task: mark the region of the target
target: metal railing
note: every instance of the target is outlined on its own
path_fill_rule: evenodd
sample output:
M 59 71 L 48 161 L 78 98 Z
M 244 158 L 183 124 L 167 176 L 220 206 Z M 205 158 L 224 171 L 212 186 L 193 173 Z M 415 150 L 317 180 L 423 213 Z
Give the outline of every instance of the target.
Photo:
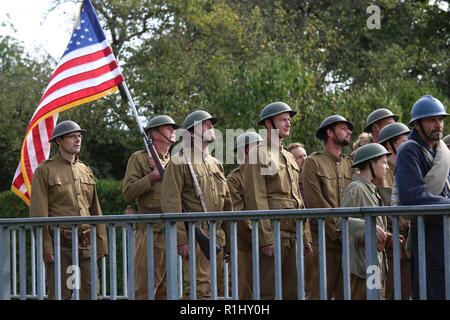
M 398 217 L 404 215 L 417 217 L 418 235 L 420 299 L 427 299 L 424 217 L 431 215 L 443 215 L 444 244 L 445 298 L 450 300 L 450 229 L 448 215 L 450 205 L 421 206 L 281 210 L 162 214 L 112 215 L 89 217 L 63 217 L 0 219 L 0 299 L 46 299 L 45 274 L 43 258 L 43 229 L 48 226 L 54 230 L 53 245 L 55 256 L 55 299 L 61 299 L 61 269 L 61 226 L 71 226 L 72 234 L 71 249 L 72 263 L 77 267 L 79 263 L 78 225 L 90 225 L 90 268 L 91 286 L 91 299 L 135 299 L 135 270 L 134 266 L 135 246 L 134 223 L 143 223 L 147 225 L 147 265 L 149 298 L 154 299 L 154 238 L 152 225 L 163 223 L 165 236 L 167 299 L 180 299 L 189 281 L 189 299 L 197 299 L 196 287 L 195 222 L 209 221 L 210 261 L 210 285 L 211 299 L 239 299 L 237 222 L 241 220 L 250 220 L 252 224 L 252 295 L 255 300 L 260 300 L 260 279 L 259 220 L 268 218 L 272 221 L 274 236 L 274 262 L 275 275 L 274 299 L 282 299 L 281 235 L 280 219 L 296 219 L 296 236 L 295 240 L 297 291 L 297 299 L 305 300 L 305 274 L 303 246 L 303 219 L 316 219 L 318 227 L 318 243 L 320 263 L 320 299 L 327 299 L 326 265 L 325 218 L 342 218 L 342 258 L 344 299 L 351 299 L 349 237 L 348 218 L 353 217 L 363 218 L 365 222 L 365 241 L 366 267 L 377 264 L 375 221 L 376 216 L 392 216 L 394 299 L 401 299 L 401 286 L 399 226 Z M 229 226 L 228 234 L 231 260 L 219 271 L 224 273 L 224 296 L 218 297 L 218 281 L 216 248 L 216 221 L 227 221 Z M 177 224 L 186 221 L 189 243 L 189 261 L 187 266 L 182 266 L 181 259 L 177 252 Z M 97 224 L 107 225 L 109 253 L 97 263 Z M 378 299 L 380 289 L 367 287 L 367 299 Z M 72 293 L 72 299 L 79 299 L 80 290 L 75 287 Z M 189 269 L 189 279 L 183 279 L 182 267 Z M 121 259 L 120 273 L 118 269 L 118 253 Z M 100 287 L 97 286 L 97 274 L 100 274 Z M 118 237 L 117 228 L 121 231 Z

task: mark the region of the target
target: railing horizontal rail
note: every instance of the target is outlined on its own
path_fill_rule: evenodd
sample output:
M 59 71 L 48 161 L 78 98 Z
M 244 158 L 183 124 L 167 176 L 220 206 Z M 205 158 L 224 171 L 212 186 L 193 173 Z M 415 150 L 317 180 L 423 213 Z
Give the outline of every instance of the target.
M 124 223 L 139 222 L 162 223 L 167 220 L 175 222 L 217 220 L 233 221 L 234 220 L 263 219 L 304 218 L 324 218 L 332 216 L 341 217 L 359 217 L 363 215 L 376 216 L 400 216 L 404 215 L 413 216 L 418 216 L 437 215 L 450 213 L 450 205 L 422 205 L 418 206 L 370 207 L 333 208 L 297 209 L 259 210 L 244 211 L 202 212 L 151 214 L 117 215 L 90 216 L 82 217 L 67 216 L 59 217 L 25 218 L 6 218 L 0 219 L 0 225 L 10 226 L 35 225 L 49 225 L 95 223 Z

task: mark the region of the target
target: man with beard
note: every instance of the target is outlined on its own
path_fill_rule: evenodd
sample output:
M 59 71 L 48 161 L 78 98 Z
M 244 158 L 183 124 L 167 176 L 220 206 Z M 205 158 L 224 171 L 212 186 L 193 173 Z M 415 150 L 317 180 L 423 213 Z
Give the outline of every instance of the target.
M 56 143 L 58 147 L 57 155 L 41 163 L 36 170 L 33 178 L 30 208 L 30 217 L 81 216 L 98 216 L 102 214 L 96 188 L 96 180 L 90 167 L 79 160 L 78 156 L 81 150 L 82 134 L 85 130 L 80 128 L 78 124 L 70 120 L 59 122 L 55 127 L 50 142 Z M 81 284 L 80 293 L 80 299 L 85 300 L 91 298 L 90 290 L 92 281 L 98 282 L 98 279 L 91 279 L 90 266 L 90 228 L 88 224 L 78 226 L 79 271 L 78 278 Z M 61 225 L 61 245 L 60 249 L 61 269 L 61 297 L 65 300 L 71 299 L 73 288 L 69 286 L 74 275 L 70 271 L 73 264 L 72 259 L 72 229 L 70 225 Z M 49 299 L 55 299 L 55 254 L 53 245 L 54 231 L 51 227 L 45 227 L 43 233 L 43 251 Z M 98 224 L 96 228 L 97 242 L 97 258 L 108 255 L 108 249 L 105 225 Z
M 409 124 L 412 129 L 407 141 L 402 145 L 398 151 L 395 176 L 398 190 L 399 201 L 401 205 L 450 204 L 449 172 L 450 168 L 450 152 L 442 140 L 444 124 L 444 118 L 449 115 L 441 101 L 429 95 L 425 95 L 414 103 L 411 113 L 411 119 Z M 444 241 L 443 222 L 442 216 L 431 215 L 423 217 L 424 224 L 426 271 L 426 293 L 428 299 L 445 299 Z M 413 299 L 420 299 L 419 284 L 418 225 L 415 217 L 411 220 L 412 254 L 411 260 L 412 268 L 412 293 Z
M 290 135 L 291 123 L 291 117 L 295 116 L 297 112 L 284 102 L 272 102 L 261 110 L 259 124 L 264 126 L 267 130 L 267 138 L 250 151 L 250 163 L 243 166 L 244 186 L 244 201 L 246 210 L 297 209 L 304 207 L 299 187 L 300 170 L 292 154 L 283 148 L 283 140 Z M 296 224 L 294 219 L 282 219 L 280 222 L 282 299 L 297 299 L 296 244 Z M 260 283 L 261 299 L 265 300 L 275 298 L 274 234 L 271 220 L 259 220 L 260 275 Z M 310 240 L 304 232 L 304 242 L 307 247 L 306 251 L 311 252 Z
M 342 154 L 343 147 L 350 144 L 353 124 L 340 115 L 332 115 L 323 120 L 315 136 L 324 142 L 324 147 L 322 151 L 312 153 L 305 161 L 303 169 L 303 179 L 305 198 L 306 208 L 336 208 L 341 206 L 345 189 L 352 179 L 352 161 L 350 157 Z M 343 299 L 343 292 L 342 252 L 341 233 L 336 226 L 334 218 L 325 218 L 326 242 L 326 272 L 327 294 L 328 299 Z M 306 276 L 306 287 L 309 294 L 309 299 L 320 299 L 320 269 L 318 245 L 318 227 L 315 219 L 311 219 L 310 224 L 313 242 L 313 248 L 315 260 L 313 268 L 308 268 L 309 272 Z
M 207 112 L 202 110 L 198 110 L 189 114 L 185 119 L 182 125 L 183 132 L 183 148 L 173 156 L 167 166 L 163 179 L 161 193 L 161 206 L 164 213 L 190 212 L 215 211 L 229 211 L 233 210 L 230 192 L 225 179 L 223 167 L 217 159 L 210 155 L 208 146 L 215 141 L 214 124 L 218 121 Z M 197 242 L 195 251 L 196 261 L 196 293 L 198 299 L 207 299 L 211 298 L 210 273 L 210 266 L 209 257 L 206 256 Z M 179 223 L 177 232 L 178 252 L 184 260 L 183 264 L 186 268 L 183 273 L 188 277 L 188 262 L 189 254 L 188 239 L 185 224 Z M 223 248 L 225 244 L 225 234 L 219 220 L 217 226 L 217 244 L 222 248 L 217 254 L 217 266 L 220 271 L 224 257 Z M 207 235 L 209 234 L 208 222 L 202 221 L 195 224 Z M 218 272 L 218 279 L 222 284 L 221 277 L 222 271 Z M 190 290 L 187 286 L 185 293 L 185 298 Z
M 138 206 L 138 213 L 148 214 L 155 213 L 161 213 L 161 207 L 160 200 L 162 179 L 153 159 L 145 150 L 140 150 L 132 154 L 128 162 L 123 184 L 123 195 L 125 200 L 129 203 L 137 200 Z M 179 127 L 172 118 L 166 115 L 159 115 L 152 118 L 149 122 L 145 130 L 147 135 L 151 136 L 157 154 L 162 165 L 166 165 L 170 158 L 169 151 L 170 146 L 175 142 L 175 130 Z M 136 299 L 146 299 L 150 297 L 148 293 L 147 254 L 147 224 L 143 223 L 137 224 L 136 239 L 135 267 L 136 283 Z M 153 224 L 154 254 L 154 295 L 155 299 L 166 299 L 165 266 L 165 246 L 163 228 L 162 224 Z

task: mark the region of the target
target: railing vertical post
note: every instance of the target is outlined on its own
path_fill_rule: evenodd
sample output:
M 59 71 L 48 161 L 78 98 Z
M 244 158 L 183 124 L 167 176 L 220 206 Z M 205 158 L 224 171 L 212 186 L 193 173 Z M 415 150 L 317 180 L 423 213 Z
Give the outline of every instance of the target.
M 129 262 L 128 257 L 129 259 L 128 244 L 128 239 L 127 226 L 121 226 L 122 252 L 122 268 L 123 290 L 123 294 L 124 298 L 128 298 L 128 294 L 129 288 L 128 281 L 129 277 L 128 273 L 129 267 Z
M 166 254 L 167 276 L 167 300 L 174 300 L 178 298 L 177 275 L 177 266 L 178 262 L 177 253 L 177 225 L 175 222 L 168 220 L 164 221 L 165 231 Z
M 148 283 L 147 282 L 148 292 L 148 299 L 150 300 L 154 300 L 155 296 L 154 287 L 155 289 L 155 283 L 154 279 L 155 274 L 154 261 L 154 241 L 153 226 L 150 222 L 146 225 L 147 245 L 147 271 L 148 279 L 147 277 Z
M 19 230 L 19 273 L 20 285 L 19 289 L 20 293 L 20 299 L 25 301 L 26 297 L 26 277 L 27 279 L 26 270 L 26 240 L 25 227 L 20 227 Z
M 60 226 L 55 226 L 54 229 L 54 279 L 53 279 L 49 281 L 54 281 L 55 285 L 55 295 L 54 299 L 57 300 L 61 300 L 61 261 L 61 236 L 60 232 L 61 230 Z
M 91 300 L 97 300 L 98 293 L 97 282 L 98 277 L 97 272 L 97 235 L 96 237 L 97 229 L 97 225 L 93 224 L 90 227 L 90 269 L 91 289 Z
M 230 237 L 231 235 L 230 243 L 231 249 L 230 247 L 231 263 L 231 281 L 232 299 L 237 300 L 239 299 L 238 284 L 238 262 L 237 231 L 237 222 L 233 220 L 230 224 Z M 227 279 L 224 280 L 227 281 Z
M 418 244 L 418 249 L 419 263 L 418 261 L 419 269 L 419 296 L 420 300 L 427 300 L 427 291 L 426 268 L 426 254 L 425 247 L 426 249 L 425 238 L 425 231 L 424 220 L 423 216 L 418 216 L 417 219 Z
M 117 279 L 116 256 L 116 227 L 113 223 L 108 225 L 109 233 L 108 231 L 109 239 L 109 277 L 110 285 L 109 290 L 110 288 L 110 300 L 117 300 Z
M 10 230 L 8 227 L 0 225 L 0 258 L 1 256 L 0 263 L 0 300 L 11 300 L 11 273 L 10 236 Z
M 394 300 L 402 300 L 401 279 L 401 262 L 400 264 L 401 251 L 399 239 L 399 216 L 392 216 L 392 232 L 393 254 L 393 270 L 389 270 L 389 272 L 393 272 L 394 278 Z
M 347 217 L 342 217 L 342 262 L 343 274 L 343 278 L 344 300 L 351 300 L 351 296 L 350 265 L 349 240 L 349 222 Z
M 381 272 L 378 265 L 377 258 L 377 254 L 376 223 L 376 218 L 366 213 L 365 218 L 365 243 L 366 265 L 366 276 L 367 296 L 367 300 L 379 300 L 379 285 L 381 284 L 381 280 L 379 276 L 381 276 Z M 371 283 L 373 279 L 376 283 Z
M 210 250 L 210 281 L 211 299 L 213 300 L 217 300 L 217 265 L 216 242 L 216 222 L 212 221 L 209 222 Z
M 37 296 L 38 300 L 42 300 L 44 299 L 45 291 L 45 268 L 43 260 L 43 226 L 38 226 L 36 229 L 37 254 Z
M 72 268 L 71 272 L 75 272 L 76 277 L 75 278 L 75 283 L 71 283 L 74 285 L 72 293 L 72 299 L 75 300 L 80 300 L 80 296 L 81 274 L 77 271 L 80 271 L 79 255 L 78 240 L 79 242 L 78 231 L 78 226 L 74 225 L 72 227 Z M 63 270 L 64 273 L 67 273 L 67 270 Z M 66 284 L 63 285 L 67 285 L 67 282 Z
M 135 245 L 134 232 L 133 223 L 128 223 L 126 226 L 126 235 L 127 251 L 125 251 L 127 256 L 127 269 L 128 269 L 127 273 L 128 277 L 127 288 L 128 298 L 131 300 L 135 300 L 135 266 L 134 262 L 135 252 Z M 125 238 L 122 239 L 125 241 Z
M 275 288 L 275 300 L 282 300 L 282 278 L 281 255 L 281 239 L 280 220 L 273 220 L 274 240 L 275 241 L 274 246 L 274 260 Z
M 305 220 L 296 220 L 296 258 L 297 264 L 296 262 L 297 269 L 296 267 L 297 277 L 297 295 L 299 300 L 305 300 L 305 286 L 304 271 L 305 273 L 304 264 L 304 252 L 303 229 L 303 224 Z
M 34 231 L 31 227 L 30 231 L 31 247 L 31 294 L 34 299 L 37 295 L 36 290 L 36 244 Z
M 253 289 L 253 300 L 260 300 L 260 279 L 259 256 L 259 224 L 258 220 L 252 220 L 252 257 Z
M 327 272 L 326 255 L 325 224 L 325 220 L 326 219 L 322 218 L 317 219 L 318 227 L 318 231 L 319 259 L 320 281 L 320 300 L 327 300 Z
M 195 225 L 192 221 L 188 223 L 189 245 L 189 277 L 190 285 L 189 284 L 190 291 L 190 299 L 192 300 L 196 300 L 196 248 L 195 229 Z

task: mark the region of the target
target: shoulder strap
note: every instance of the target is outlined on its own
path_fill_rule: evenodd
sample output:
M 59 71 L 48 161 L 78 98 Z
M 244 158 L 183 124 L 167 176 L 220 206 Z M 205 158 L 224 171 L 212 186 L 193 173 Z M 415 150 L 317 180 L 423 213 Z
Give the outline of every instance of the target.
M 192 178 L 194 185 L 194 186 L 196 193 L 199 198 L 201 206 L 204 212 L 207 212 L 206 202 L 205 201 L 203 193 L 201 190 L 197 177 L 193 168 L 192 163 L 188 160 L 186 156 L 184 156 L 188 165 Z

